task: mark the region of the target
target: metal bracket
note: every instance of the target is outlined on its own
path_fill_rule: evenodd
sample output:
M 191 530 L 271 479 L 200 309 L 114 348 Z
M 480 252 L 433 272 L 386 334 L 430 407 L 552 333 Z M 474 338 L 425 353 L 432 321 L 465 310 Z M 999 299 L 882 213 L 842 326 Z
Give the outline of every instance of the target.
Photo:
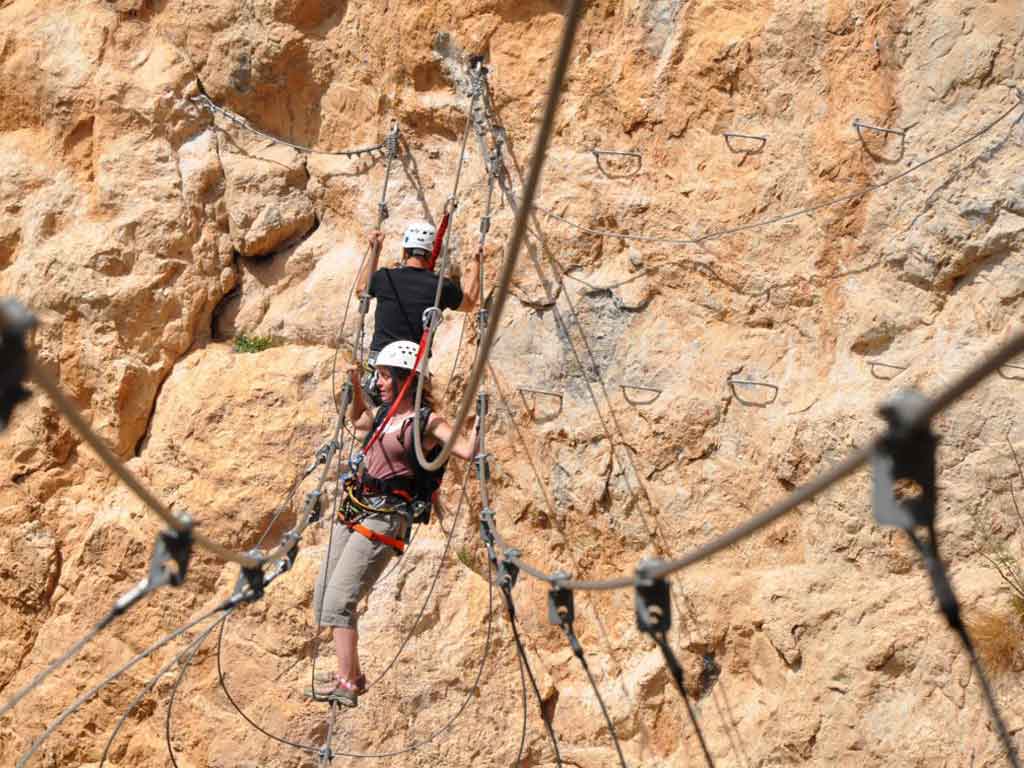
M 606 150 L 593 147 L 590 151 L 593 155 L 599 171 L 607 177 L 614 178 L 628 178 L 638 175 L 642 169 L 643 163 L 643 154 L 638 151 Z M 636 166 L 634 170 L 630 171 L 612 173 L 606 168 L 602 162 L 602 158 L 607 156 L 632 158 L 636 160 Z
M 872 457 L 872 501 L 875 519 L 881 525 L 898 527 L 908 531 L 917 526 L 929 526 L 934 522 L 936 505 L 936 469 L 935 454 L 938 441 L 930 426 L 914 427 L 914 421 L 921 408 L 927 404 L 927 399 L 916 390 L 906 390 L 899 393 L 880 408 L 879 412 L 889 424 L 889 430 L 883 437 Z M 909 497 L 899 489 L 901 485 L 913 494 Z
M 635 609 L 638 629 L 648 634 L 665 633 L 671 628 L 671 606 L 669 583 L 663 578 L 655 578 L 649 571 L 659 564 L 657 560 L 645 559 L 638 564 L 635 574 Z
M 315 454 L 315 463 L 314 467 L 318 465 L 323 465 L 329 463 L 333 455 L 339 448 L 338 443 L 332 439 L 319 448 Z
M 766 145 L 768 136 L 746 134 L 737 132 L 723 132 L 722 135 L 729 151 L 736 154 L 753 155 L 762 153 Z M 746 148 L 738 146 L 734 146 L 731 139 L 741 139 L 758 142 L 760 144 L 755 148 Z
M 514 548 L 506 550 L 498 566 L 499 585 L 510 590 L 515 587 L 519 573 L 519 566 L 513 561 L 522 554 L 519 550 Z
M 856 132 L 861 143 L 866 146 L 866 141 L 862 130 L 867 130 L 888 135 L 895 135 L 900 137 L 900 156 L 902 156 L 905 150 L 905 141 L 906 131 L 904 130 L 887 128 L 861 122 L 859 118 L 855 117 L 853 121 L 852 125 Z
M 192 552 L 193 538 L 193 522 L 190 516 L 182 515 L 178 518 L 186 525 L 185 529 L 178 531 L 172 530 L 162 531 L 159 535 L 151 558 L 149 572 L 149 581 L 153 584 L 161 582 L 177 587 L 182 585 L 186 577 Z M 167 569 L 168 562 L 172 562 L 176 565 L 173 571 Z
M 570 578 L 569 574 L 560 571 L 552 574 L 552 578 L 555 582 L 548 593 L 548 616 L 550 624 L 558 626 L 572 625 L 575 617 L 574 610 L 574 596 L 573 591 L 563 587 L 560 583 L 566 581 Z
M 561 414 L 564 403 L 564 397 L 562 393 L 552 391 L 520 386 L 517 390 L 525 408 L 533 419 L 536 419 L 537 395 L 558 399 L 558 406 L 557 410 L 553 415 L 545 418 L 553 418 Z M 532 406 L 527 400 L 526 393 L 534 395 Z
M 304 511 L 305 519 L 310 523 L 314 523 L 318 521 L 322 518 L 323 509 L 322 502 L 322 492 L 317 489 L 307 493 L 306 499 L 304 505 Z
M 1006 364 L 999 369 L 998 368 L 998 373 L 1001 378 L 1012 381 L 1024 381 L 1024 374 L 1020 373 L 1016 374 L 1008 374 L 1003 371 L 1006 370 L 1024 372 L 1024 365 L 1012 364 Z
M 624 399 L 630 404 L 639 406 L 652 404 L 660 398 L 663 390 L 658 388 L 620 383 L 619 385 L 622 391 Z M 646 399 L 634 399 L 629 396 L 629 390 L 653 393 L 653 397 Z
M 890 380 L 898 376 L 900 372 L 907 370 L 909 366 L 904 366 L 893 364 L 878 360 L 865 360 L 870 368 L 871 375 L 876 378 L 883 380 Z M 882 376 L 877 373 L 876 367 L 896 371 L 898 372 L 890 376 Z
M 236 604 L 244 602 L 254 602 L 263 596 L 266 581 L 262 563 L 251 568 L 242 567 L 232 597 Z M 252 550 L 246 554 L 256 558 L 262 558 L 262 553 L 258 550 Z
M 35 318 L 24 306 L 12 299 L 0 300 L 0 432 L 6 428 L 16 406 L 30 397 L 31 392 L 24 387 L 23 383 L 28 373 L 28 355 L 26 347 L 26 335 L 36 324 Z
M 493 529 L 495 513 L 491 508 L 484 508 L 480 514 L 480 535 L 483 542 L 490 548 L 494 542 Z
M 748 379 L 738 379 L 731 375 L 727 380 L 733 395 L 737 401 L 743 404 L 763 407 L 771 404 L 775 402 L 777 398 L 779 390 L 779 386 L 766 382 L 761 382 Z M 736 388 L 736 384 L 759 387 L 773 390 L 771 399 L 761 402 L 751 400 L 747 400 L 740 396 Z

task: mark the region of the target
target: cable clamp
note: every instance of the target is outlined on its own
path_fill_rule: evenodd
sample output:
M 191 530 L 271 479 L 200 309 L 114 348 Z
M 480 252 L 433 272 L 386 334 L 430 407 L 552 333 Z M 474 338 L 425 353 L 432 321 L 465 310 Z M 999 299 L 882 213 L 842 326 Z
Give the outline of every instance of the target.
M 318 521 L 322 518 L 323 509 L 322 500 L 322 492 L 318 488 L 307 493 L 304 505 L 304 514 L 305 518 L 308 523 L 314 523 Z
M 23 305 L 12 299 L 5 299 L 0 302 L 0 431 L 4 430 L 8 424 L 16 406 L 30 397 L 31 392 L 24 387 L 23 383 L 28 374 L 29 361 L 26 345 L 26 335 L 36 324 L 36 319 Z
M 666 633 L 671 625 L 671 606 L 669 585 L 665 579 L 653 575 L 654 569 L 661 564 L 659 560 L 645 559 L 638 564 L 635 574 L 635 609 L 638 629 L 648 634 Z
M 553 582 L 548 594 L 548 616 L 550 624 L 558 626 L 566 626 L 574 623 L 574 596 L 573 591 L 562 586 L 562 582 L 570 580 L 569 574 L 563 571 L 559 571 L 552 574 L 551 578 Z
M 315 457 L 317 465 L 324 465 L 329 463 L 335 451 L 339 449 L 338 443 L 332 439 L 319 448 L 316 452 Z M 351 386 L 350 381 L 346 385 Z
M 480 330 L 486 329 L 489 317 L 489 311 L 485 308 L 481 308 L 477 313 L 477 319 Z
M 914 390 L 903 390 L 879 408 L 880 415 L 888 422 L 889 428 L 872 456 L 872 502 L 875 519 L 880 525 L 897 527 L 910 531 L 917 526 L 930 526 L 934 523 L 936 511 L 936 450 L 938 441 L 929 424 L 919 425 L 919 415 L 928 401 L 922 394 Z
M 481 540 L 489 547 L 493 546 L 494 540 L 493 529 L 495 514 L 493 510 L 489 508 L 484 508 L 480 514 L 480 532 Z
M 487 452 L 476 454 L 473 459 L 473 460 L 477 467 L 478 473 L 482 481 L 490 481 L 491 477 L 491 472 L 489 460 L 491 455 Z
M 380 223 L 382 223 L 390 217 L 389 210 L 386 202 L 378 202 L 378 218 Z
M 389 157 L 393 158 L 397 155 L 399 140 L 399 126 L 397 122 L 395 122 L 385 141 L 385 146 L 387 150 Z
M 503 588 L 510 591 L 517 583 L 520 567 L 513 561 L 522 555 L 520 550 L 512 548 L 505 551 L 498 565 L 498 577 L 499 585 Z
M 443 319 L 443 312 L 438 306 L 432 306 L 423 311 L 421 319 L 424 328 L 428 330 L 432 330 L 439 326 Z
M 259 559 L 260 563 L 250 568 L 242 567 L 231 600 L 234 605 L 247 602 L 254 602 L 263 596 L 265 586 L 267 582 L 263 569 L 262 552 L 257 549 L 248 551 L 249 556 Z
M 189 566 L 193 544 L 193 522 L 190 516 L 183 514 L 178 517 L 185 527 L 181 530 L 164 530 L 159 533 L 154 545 L 149 564 L 147 576 L 117 600 L 109 618 L 121 615 L 141 599 L 157 588 L 168 585 L 175 587 L 183 585 Z M 168 568 L 171 563 L 174 567 Z
M 489 232 L 491 223 L 491 215 L 486 215 L 481 217 L 480 226 L 480 233 L 482 236 L 487 234 Z

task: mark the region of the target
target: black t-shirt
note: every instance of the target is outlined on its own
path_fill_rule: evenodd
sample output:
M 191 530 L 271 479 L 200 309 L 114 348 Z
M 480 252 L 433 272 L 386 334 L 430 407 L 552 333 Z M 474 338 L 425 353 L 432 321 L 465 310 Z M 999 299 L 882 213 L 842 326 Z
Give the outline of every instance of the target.
M 424 310 L 433 305 L 439 277 L 431 270 L 403 266 L 395 269 L 379 269 L 372 275 L 368 289 L 369 295 L 376 298 L 375 319 L 375 330 L 371 343 L 371 351 L 379 351 L 392 341 L 405 340 L 419 343 L 423 330 L 422 315 Z M 463 292 L 460 286 L 445 277 L 441 294 L 440 305 L 442 309 L 457 309 L 463 301 Z

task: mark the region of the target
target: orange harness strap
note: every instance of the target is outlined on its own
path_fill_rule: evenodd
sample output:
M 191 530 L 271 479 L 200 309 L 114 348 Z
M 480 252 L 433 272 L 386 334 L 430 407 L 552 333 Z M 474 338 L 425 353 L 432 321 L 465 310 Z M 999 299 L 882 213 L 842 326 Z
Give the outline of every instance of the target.
M 360 534 L 372 541 L 379 542 L 392 547 L 397 550 L 400 554 L 404 552 L 406 542 L 375 531 L 357 522 L 345 522 L 344 524 L 351 530 Z

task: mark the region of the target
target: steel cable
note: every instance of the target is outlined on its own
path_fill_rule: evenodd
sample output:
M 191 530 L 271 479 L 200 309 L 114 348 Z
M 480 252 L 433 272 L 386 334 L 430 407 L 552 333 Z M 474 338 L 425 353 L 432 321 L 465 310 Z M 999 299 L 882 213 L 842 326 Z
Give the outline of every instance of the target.
M 170 659 L 147 683 L 131 702 L 116 724 L 104 747 L 99 764 L 99 768 L 104 768 L 110 750 L 120 731 L 129 717 L 143 700 L 154 688 L 167 672 L 184 658 L 183 671 L 188 667 L 196 653 L 207 638 L 227 617 L 231 612 L 230 610 L 207 628 L 181 652 Z M 173 696 L 168 707 L 168 714 L 173 703 Z
M 68 718 L 89 701 L 102 689 L 137 664 L 196 625 L 231 607 L 230 601 L 225 601 L 213 609 L 186 623 L 133 657 L 119 668 L 80 696 L 62 712 L 30 746 L 28 751 L 22 755 L 16 764 L 16 768 L 23 768 L 42 745 Z
M 723 229 L 695 238 L 673 238 L 657 236 L 638 235 L 588 227 L 576 223 L 536 203 L 532 207 L 546 216 L 563 223 L 577 230 L 594 236 L 683 246 L 696 245 L 740 233 L 780 223 L 814 213 L 820 210 L 854 200 L 886 187 L 926 166 L 943 158 L 990 132 L 1022 105 L 1018 102 L 989 123 L 955 144 L 912 165 L 903 171 L 876 183 L 867 185 L 856 191 L 791 212 L 748 224 Z
M 535 196 L 544 162 L 564 79 L 569 67 L 572 48 L 579 21 L 582 0 L 569 0 L 555 66 L 552 73 L 544 114 L 535 140 L 528 177 L 523 191 L 523 208 L 517 212 L 504 263 L 492 296 L 491 319 L 479 344 L 480 352 L 471 371 L 452 426 L 453 434 L 459 435 L 466 422 L 472 402 L 476 397 L 484 372 L 484 367 L 488 358 L 505 305 L 525 235 L 527 215 Z M 433 461 L 420 463 L 429 471 L 437 470 L 449 456 L 452 444 L 448 442 Z

